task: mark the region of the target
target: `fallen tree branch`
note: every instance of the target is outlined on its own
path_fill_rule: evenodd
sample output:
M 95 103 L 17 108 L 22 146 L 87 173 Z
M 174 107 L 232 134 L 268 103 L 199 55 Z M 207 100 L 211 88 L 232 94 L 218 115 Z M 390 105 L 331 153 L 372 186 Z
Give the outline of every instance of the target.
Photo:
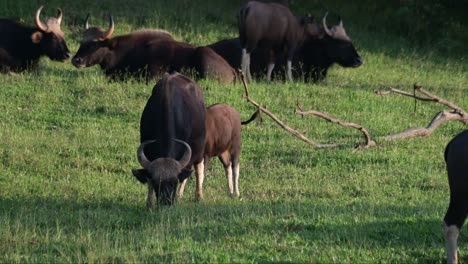
M 374 91 L 378 95 L 386 95 L 391 93 L 395 93 L 410 97 L 420 101 L 440 103 L 452 109 L 451 111 L 447 110 L 442 111 L 437 114 L 426 127 L 417 127 L 408 129 L 402 132 L 381 137 L 385 140 L 389 141 L 403 138 L 418 137 L 423 137 L 430 136 L 443 122 L 455 120 L 468 125 L 468 114 L 460 107 L 451 102 L 434 95 L 427 91 L 415 83 L 413 89 L 413 94 L 405 91 L 394 88 L 390 88 L 386 91 Z M 265 113 L 284 129 L 305 142 L 317 148 L 338 147 L 338 144 L 319 144 L 309 139 L 297 131 L 289 127 L 272 113 L 265 108 L 261 107 L 258 103 L 251 99 L 245 77 L 241 70 L 238 70 L 245 89 L 245 96 L 246 100 L 258 108 L 259 111 Z M 341 126 L 354 128 L 362 132 L 366 140 L 365 149 L 377 145 L 375 141 L 371 137 L 369 132 L 362 126 L 358 124 L 349 122 L 343 122 L 329 116 L 324 113 L 312 110 L 306 111 L 303 110 L 298 99 L 297 102 L 297 107 L 294 113 L 302 116 L 307 115 L 314 115 Z M 422 93 L 425 97 L 417 96 L 416 91 Z M 359 143 L 356 147 L 360 147 Z
M 374 91 L 375 94 L 380 95 L 387 95 L 393 93 L 395 93 L 403 95 L 417 99 L 421 101 L 430 101 L 434 102 L 437 101 L 431 98 L 428 98 L 416 96 L 414 94 L 395 88 L 390 87 L 388 90 L 378 90 Z
M 465 111 L 460 107 L 446 100 L 436 96 L 423 89 L 422 86 L 415 84 L 414 85 L 414 89 L 429 97 L 436 102 L 443 104 L 456 111 L 459 112 L 462 116 L 465 115 Z
M 303 141 L 317 148 L 323 148 L 338 147 L 338 145 L 336 144 L 319 144 L 309 139 L 297 131 L 288 126 L 267 109 L 263 107 L 252 99 L 251 100 L 247 84 L 245 78 L 244 73 L 240 70 L 238 70 L 240 76 L 245 90 L 245 94 L 244 98 L 249 102 L 255 106 L 262 112 L 263 112 L 271 118 L 279 125 L 284 129 L 290 133 L 297 137 Z
M 468 125 L 468 116 L 462 117 L 458 112 L 454 111 L 449 111 L 445 110 L 438 113 L 431 121 L 427 127 L 423 128 L 424 127 L 411 128 L 399 133 L 394 134 L 383 137 L 386 140 L 394 140 L 403 138 L 416 137 L 425 137 L 431 135 L 438 126 L 445 121 L 449 121 L 454 120 L 460 121 Z
M 388 94 L 392 92 L 415 98 L 415 99 L 423 101 L 429 101 L 439 103 L 444 105 L 452 109 L 451 111 L 445 110 L 438 113 L 430 122 L 427 127 L 422 127 L 410 128 L 402 132 L 382 137 L 386 140 L 394 140 L 403 138 L 416 137 L 425 137 L 431 135 L 434 131 L 436 129 L 445 121 L 453 121 L 451 120 L 459 121 L 465 124 L 468 124 L 468 116 L 464 110 L 460 107 L 425 90 L 420 85 L 414 84 L 414 91 L 417 91 L 428 97 L 422 97 L 394 88 L 390 88 L 389 91 L 376 91 L 376 94 L 381 95 Z
M 324 119 L 332 123 L 337 124 L 343 127 L 349 127 L 354 128 L 360 131 L 364 134 L 366 141 L 364 148 L 368 148 L 373 146 L 377 146 L 375 141 L 371 139 L 370 133 L 363 127 L 362 126 L 355 123 L 347 122 L 343 122 L 337 119 L 331 117 L 322 112 L 320 112 L 312 110 L 307 111 L 303 111 L 298 100 L 297 103 L 297 109 L 295 109 L 295 113 L 301 115 L 301 116 L 308 115 L 314 115 Z M 356 147 L 360 147 L 359 143 Z

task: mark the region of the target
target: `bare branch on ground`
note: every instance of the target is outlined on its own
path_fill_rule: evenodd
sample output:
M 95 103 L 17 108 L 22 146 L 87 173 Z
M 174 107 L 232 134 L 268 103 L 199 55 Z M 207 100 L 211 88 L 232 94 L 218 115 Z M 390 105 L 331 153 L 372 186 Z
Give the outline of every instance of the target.
M 360 131 L 364 134 L 366 141 L 364 148 L 368 148 L 374 146 L 376 146 L 376 142 L 372 139 L 369 132 L 362 126 L 358 124 L 350 122 L 343 122 L 337 119 L 331 117 L 322 112 L 317 111 L 313 110 L 303 111 L 299 101 L 298 99 L 297 104 L 297 109 L 295 109 L 295 113 L 301 115 L 301 116 L 308 115 L 312 115 L 317 116 L 326 120 L 332 123 L 337 124 L 343 127 L 349 127 L 354 128 Z M 356 147 L 360 147 L 359 143 Z
M 338 144 L 320 144 L 313 141 L 308 138 L 297 131 L 293 129 L 287 125 L 278 118 L 271 112 L 262 106 L 251 98 L 245 78 L 244 73 L 240 70 L 238 70 L 245 90 L 245 94 L 244 98 L 249 102 L 271 118 L 279 125 L 285 130 L 305 142 L 314 147 L 319 148 L 325 148 L 338 147 Z

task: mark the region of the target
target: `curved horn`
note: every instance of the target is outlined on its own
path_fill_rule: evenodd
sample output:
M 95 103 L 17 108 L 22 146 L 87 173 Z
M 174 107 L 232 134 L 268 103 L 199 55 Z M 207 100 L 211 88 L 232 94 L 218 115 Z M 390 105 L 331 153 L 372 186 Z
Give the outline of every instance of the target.
M 151 163 L 150 159 L 149 161 L 148 159 L 144 153 L 144 147 L 149 144 L 154 142 L 157 140 L 147 140 L 149 141 L 145 141 L 138 147 L 137 152 L 137 159 L 144 169 L 148 169 Z
M 85 20 L 84 26 L 85 30 L 89 28 L 89 23 L 90 13 L 88 13 Z
M 332 36 L 333 36 L 332 32 L 330 30 L 327 26 L 326 22 L 326 18 L 328 14 L 328 13 L 327 11 L 322 20 L 323 27 L 327 35 Z
M 40 6 L 38 10 L 36 12 L 35 19 L 35 23 L 38 28 L 43 31 L 46 32 L 48 31 L 48 27 L 43 23 L 41 22 L 40 18 L 40 14 L 43 7 L 44 6 Z
M 339 18 L 339 25 L 338 26 L 342 28 L 343 28 L 343 22 L 341 16 Z
M 191 154 L 192 152 L 190 146 L 184 141 L 176 139 L 173 139 L 173 140 L 182 144 L 186 147 L 187 150 L 185 151 L 183 156 L 182 157 L 178 162 L 179 162 L 182 168 L 186 167 L 189 162 L 191 158 Z
M 62 21 L 63 12 L 62 11 L 60 8 L 57 8 L 57 18 L 56 16 L 58 24 L 60 25 Z
M 105 32 L 103 33 L 100 39 L 103 40 L 110 38 L 113 33 L 114 29 L 114 23 L 112 15 L 110 15 L 109 18 L 109 24 L 110 22 L 109 29 Z

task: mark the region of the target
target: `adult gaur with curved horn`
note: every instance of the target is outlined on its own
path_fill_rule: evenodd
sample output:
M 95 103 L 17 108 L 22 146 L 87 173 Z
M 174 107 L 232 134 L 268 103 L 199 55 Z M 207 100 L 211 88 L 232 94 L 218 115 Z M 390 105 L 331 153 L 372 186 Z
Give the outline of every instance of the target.
M 57 8 L 57 16 L 48 18 L 47 23 L 43 23 L 40 19 L 40 15 L 43 7 L 42 5 L 36 12 L 35 17 L 35 23 L 37 27 L 41 30 L 45 32 L 55 32 L 58 34 L 63 34 L 61 31 L 61 27 L 60 29 L 63 14 L 62 10 L 59 8 Z
M 156 84 L 142 114 L 140 126 L 140 145 L 137 151 L 137 158 L 143 169 L 132 169 L 133 175 L 142 183 L 148 183 L 148 189 L 147 206 L 152 209 L 155 205 L 155 194 L 160 205 L 172 205 L 175 201 L 175 193 L 178 183 L 183 181 L 192 174 L 191 167 L 195 164 L 197 180 L 197 197 L 203 199 L 202 185 L 204 178 L 203 158 L 206 133 L 205 117 L 206 112 L 202 90 L 192 80 L 178 73 L 164 75 L 162 79 Z
M 160 78 L 165 71 L 193 70 L 201 78 L 212 78 L 229 84 L 234 80 L 235 72 L 223 58 L 209 48 L 203 47 L 198 48 L 190 44 L 174 40 L 168 32 L 161 30 L 141 30 L 111 38 L 114 28 L 113 20 L 110 16 L 110 26 L 106 31 L 98 27 L 89 27 L 89 15 L 84 24 L 83 40 L 78 51 L 72 60 L 73 65 L 79 68 L 92 66 L 98 64 L 108 77 L 119 80 L 123 80 L 129 77 L 142 77 L 146 80 Z
M 113 17 L 109 15 L 109 27 L 105 30 L 100 27 L 89 27 L 89 14 L 84 24 L 83 38 L 80 46 L 72 61 L 73 65 L 78 68 L 90 67 L 98 64 L 108 77 L 115 79 L 123 79 L 130 76 L 138 77 L 142 76 L 147 77 L 148 73 L 152 71 L 159 71 L 159 69 L 152 69 L 151 64 L 156 58 L 149 56 L 152 42 L 166 40 L 174 40 L 172 36 L 169 32 L 162 30 L 140 30 L 124 35 L 111 38 L 115 29 Z
M 52 17 L 47 19 L 46 23 L 42 22 L 40 17 L 43 6 L 40 6 L 36 12 L 34 19 L 36 27 L 32 27 L 7 19 L 0 19 L 0 35 L 9 36 L 0 38 L 0 68 L 5 68 L 9 71 L 17 72 L 25 70 L 29 68 L 36 68 L 41 56 L 45 55 L 53 60 L 60 61 L 64 61 L 70 58 L 71 54 L 64 39 L 64 34 L 60 28 L 63 14 L 62 10 L 58 8 L 58 13 L 56 17 Z
M 346 33 L 346 32 L 343 26 L 343 22 L 340 16 L 339 20 L 339 24 L 335 26 L 333 26 L 330 30 L 327 25 L 326 18 L 328 15 L 328 11 L 324 16 L 322 20 L 322 25 L 324 30 L 326 34 L 332 38 L 339 39 L 346 41 L 351 41 L 351 40 Z
M 185 142 L 174 138 L 173 140 L 183 145 L 186 149 L 182 157 L 178 160 L 171 158 L 161 157 L 151 161 L 147 158 L 144 152 L 144 148 L 149 144 L 156 142 L 156 140 L 144 141 L 139 147 L 137 151 L 137 158 L 144 170 L 131 170 L 140 182 L 145 183 L 149 181 L 149 185 L 153 186 L 153 190 L 158 190 L 158 198 L 162 204 L 172 204 L 174 201 L 174 196 L 171 190 L 177 185 L 178 177 L 191 160 L 191 147 Z
M 350 38 L 346 33 L 341 18 L 338 25 L 328 28 L 326 21 L 326 14 L 321 22 L 317 22 L 314 18 L 310 17 L 308 25 L 314 28 L 318 28 L 318 36 L 306 38 L 296 49 L 292 61 L 294 78 L 304 77 L 306 81 L 312 80 L 317 81 L 325 78 L 330 67 L 336 63 L 343 67 L 358 67 L 363 64 L 363 59 L 356 50 Z M 239 38 L 234 38 L 220 41 L 207 46 L 214 50 L 220 55 L 234 68 L 241 68 L 242 46 Z M 250 67 L 251 73 L 255 76 L 262 76 L 270 61 L 270 51 L 260 46 L 252 51 Z M 287 61 L 281 55 L 275 62 L 276 65 L 273 71 L 273 75 L 282 77 L 284 68 L 287 66 Z M 307 18 L 296 18 L 299 20 Z
M 144 147 L 149 144 L 157 141 L 155 140 L 150 140 L 142 143 L 137 150 L 137 158 L 140 164 L 144 168 L 147 170 L 153 170 L 157 160 L 153 161 L 149 160 L 144 153 Z M 181 140 L 175 139 L 173 139 L 173 140 L 182 144 L 186 147 L 186 152 L 185 150 L 184 154 L 180 160 L 176 160 L 176 162 L 178 169 L 182 170 L 187 165 L 190 160 L 191 156 L 191 149 L 189 145 L 185 142 Z M 170 175 L 161 175 L 161 177 L 156 177 L 161 180 L 159 181 L 170 180 Z
M 318 28 L 314 25 L 309 17 L 295 17 L 286 6 L 275 3 L 266 3 L 254 1 L 250 1 L 241 7 L 238 13 L 238 25 L 240 42 L 242 47 L 241 64 L 243 72 L 246 73 L 248 79 L 251 80 L 250 64 L 254 63 L 254 58 L 250 56 L 253 51 L 258 48 L 264 48 L 268 53 L 267 78 L 270 81 L 272 72 L 275 67 L 277 60 L 282 59 L 286 60 L 287 70 L 287 79 L 292 82 L 292 63 L 293 57 L 298 46 L 307 38 L 315 38 L 318 33 Z
M 322 26 L 323 28 L 319 38 L 313 39 L 307 39 L 298 50 L 297 55 L 298 60 L 295 61 L 295 67 L 301 72 L 305 74 L 305 80 L 311 79 L 315 81 L 324 79 L 326 76 L 329 68 L 336 63 L 343 67 L 355 68 L 361 66 L 365 60 L 358 54 L 351 39 L 347 34 L 344 28 L 342 19 L 340 17 L 338 25 L 332 26 L 330 29 L 327 25 L 326 20 L 327 14 L 325 14 L 322 20 Z

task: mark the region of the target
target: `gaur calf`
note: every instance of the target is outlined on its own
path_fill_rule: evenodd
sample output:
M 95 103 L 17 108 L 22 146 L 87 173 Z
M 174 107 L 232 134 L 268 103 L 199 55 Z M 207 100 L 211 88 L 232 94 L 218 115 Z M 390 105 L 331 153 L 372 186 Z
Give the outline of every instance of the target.
M 258 111 L 247 121 L 241 122 L 240 115 L 235 109 L 225 104 L 219 103 L 208 107 L 206 113 L 206 136 L 204 156 L 204 166 L 206 170 L 212 156 L 213 157 L 218 157 L 223 165 L 224 167 L 228 183 L 228 189 L 231 196 L 240 196 L 238 183 L 239 175 L 239 160 L 241 149 L 241 126 L 249 123 L 255 119 L 258 115 Z M 179 197 L 183 196 L 185 185 L 187 180 L 184 180 L 179 190 Z

